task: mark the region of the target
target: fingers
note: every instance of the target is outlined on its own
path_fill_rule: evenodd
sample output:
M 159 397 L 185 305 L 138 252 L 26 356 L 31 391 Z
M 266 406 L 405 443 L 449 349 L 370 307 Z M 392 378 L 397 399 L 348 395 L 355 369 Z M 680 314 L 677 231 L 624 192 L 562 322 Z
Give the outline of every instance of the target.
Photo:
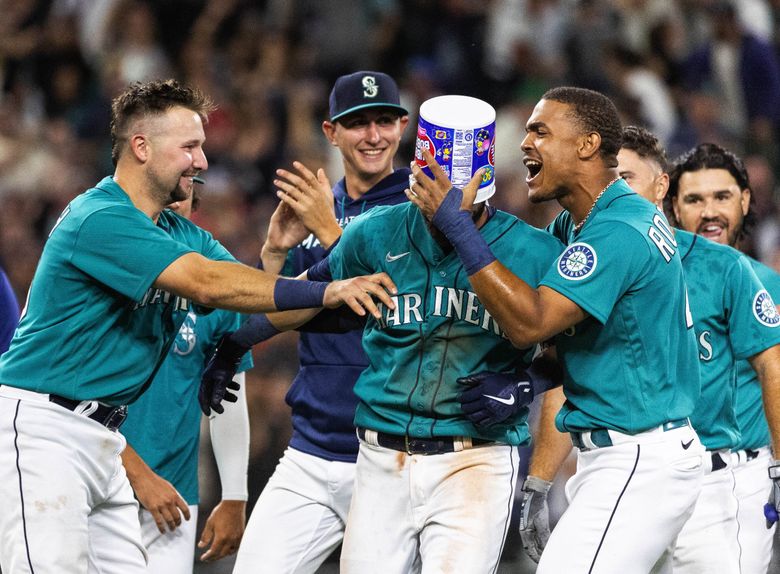
M 187 504 L 181 496 L 178 496 L 176 503 L 177 506 L 183 515 L 185 520 L 189 521 L 191 517 L 189 506 Z M 181 518 L 179 518 L 179 525 L 181 522 Z
M 422 149 L 422 156 L 431 172 L 434 176 L 436 180 L 444 179 L 448 181 L 449 180 L 446 174 L 439 164 L 436 162 L 435 158 L 428 149 Z
M 223 398 L 223 401 L 227 401 L 228 402 L 233 403 L 237 402 L 238 398 L 235 394 L 228 392 L 226 392 Z
M 461 204 L 461 209 L 471 211 L 473 205 L 479 188 L 482 182 L 482 178 L 485 172 L 484 168 L 480 168 L 475 173 L 467 185 L 463 188 L 463 196 Z

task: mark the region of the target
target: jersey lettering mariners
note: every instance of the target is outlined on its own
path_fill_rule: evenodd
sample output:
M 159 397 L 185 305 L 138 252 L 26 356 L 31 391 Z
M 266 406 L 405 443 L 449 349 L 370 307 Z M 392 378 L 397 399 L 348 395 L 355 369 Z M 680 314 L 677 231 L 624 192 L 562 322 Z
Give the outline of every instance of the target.
M 135 206 L 110 176 L 96 186 L 73 200 L 49 236 L 29 292 L 26 309 L 10 348 L 0 359 L 0 384 L 82 400 L 97 399 L 110 404 L 125 404 L 133 401 L 149 381 L 186 314 L 176 298 L 152 288 L 152 284 L 163 269 L 182 255 L 194 250 L 211 259 L 233 259 L 207 232 L 167 209 L 160 215 L 157 225 Z
M 780 342 L 780 318 L 769 296 L 753 271 L 744 255 L 732 248 L 712 242 L 702 237 L 680 230 L 677 234 L 699 348 L 700 370 L 702 388 L 701 396 L 691 417 L 691 421 L 705 447 L 710 450 L 731 448 L 737 444 L 739 432 L 734 409 L 734 397 L 736 380 L 736 360 L 745 359 Z M 765 309 L 762 301 L 770 301 Z
M 569 214 L 565 211 L 547 228 L 569 245 L 540 283 L 559 292 L 582 308 L 591 316 L 556 337 L 558 356 L 565 364 L 564 387 L 568 399 L 555 422 L 561 431 L 583 431 L 598 428 L 609 428 L 628 433 L 637 433 L 668 421 L 690 416 L 699 393 L 699 381 L 696 346 L 677 243 L 665 219 L 652 204 L 641 198 L 621 179 L 606 188 L 580 232 L 576 233 Z
M 471 289 L 468 278 L 456 253 L 443 251 L 430 234 L 423 216 L 413 204 L 389 207 L 378 207 L 352 222 L 329 257 L 330 269 L 335 279 L 383 271 L 391 277 L 398 288 L 396 310 L 382 308 L 382 320 L 369 319 L 362 342 L 370 363 L 356 383 L 355 392 L 359 399 L 354 424 L 382 432 L 419 437 L 458 435 L 477 437 L 513 444 L 522 444 L 529 439 L 524 413 L 521 419 L 489 430 L 477 430 L 464 416 L 456 397 L 459 391 L 456 379 L 467 374 L 485 371 L 507 371 L 530 361 L 534 349 L 519 351 L 507 340 Z M 506 213 L 496 212 L 480 230 L 499 260 L 529 284 L 536 285 L 563 248 L 559 241 Z

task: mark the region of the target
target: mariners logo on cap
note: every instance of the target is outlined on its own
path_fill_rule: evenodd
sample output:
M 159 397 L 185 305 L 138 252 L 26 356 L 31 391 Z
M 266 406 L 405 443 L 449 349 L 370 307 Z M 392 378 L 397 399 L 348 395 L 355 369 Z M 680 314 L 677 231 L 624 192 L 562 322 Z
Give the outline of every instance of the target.
M 753 299 L 753 312 L 758 321 L 769 327 L 777 327 L 780 323 L 780 315 L 769 293 L 765 290 L 760 290 Z
M 558 272 L 563 277 L 572 280 L 580 280 L 584 279 L 592 274 L 596 268 L 597 264 L 597 256 L 595 250 L 589 245 L 585 243 L 574 243 L 568 247 L 560 257 L 558 263 Z
M 377 96 L 379 92 L 379 88 L 377 84 L 374 76 L 366 76 L 362 79 L 363 93 L 364 97 L 373 98 Z

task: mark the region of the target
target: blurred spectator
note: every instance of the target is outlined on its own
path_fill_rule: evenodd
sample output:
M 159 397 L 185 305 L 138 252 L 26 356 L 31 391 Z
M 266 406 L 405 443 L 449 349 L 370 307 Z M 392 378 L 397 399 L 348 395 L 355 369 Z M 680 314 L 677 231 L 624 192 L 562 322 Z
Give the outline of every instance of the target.
M 776 56 L 771 45 L 743 28 L 734 6 L 729 2 L 719 0 L 712 5 L 708 11 L 713 32 L 712 40 L 692 53 L 686 65 L 686 80 L 689 88 L 708 91 L 714 94 L 720 105 L 720 120 L 726 130 L 743 136 L 743 144 L 738 148 L 750 152 L 757 152 L 767 156 L 776 168 L 775 136 L 780 116 L 780 70 Z
M 11 338 L 19 320 L 19 309 L 17 301 L 9 282 L 2 267 L 0 267 L 0 355 L 5 352 L 8 348 Z

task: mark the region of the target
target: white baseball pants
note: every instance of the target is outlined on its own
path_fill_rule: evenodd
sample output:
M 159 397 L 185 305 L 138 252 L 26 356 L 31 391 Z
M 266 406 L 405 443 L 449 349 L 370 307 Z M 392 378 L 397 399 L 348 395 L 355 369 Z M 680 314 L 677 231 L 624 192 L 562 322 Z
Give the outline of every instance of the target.
M 518 472 L 519 457 L 517 448 L 509 445 L 488 445 L 445 454 L 416 455 L 371 445 L 361 440 L 355 478 L 355 487 L 342 550 L 340 567 L 342 574 L 406 574 L 420 572 L 424 574 L 463 572 L 471 574 L 496 572 L 509 524 Z
M 47 395 L 2 386 L 0 390 L 0 498 L 2 505 L 0 516 L 0 567 L 4 572 L 16 574 L 132 574 L 146 572 L 146 554 L 141 542 L 137 503 L 119 456 L 126 444 L 123 436 L 86 417 L 49 402 Z
M 189 521 L 182 519 L 181 525 L 171 532 L 166 526 L 166 533 L 160 533 L 152 514 L 142 507 L 139 512 L 142 540 L 148 554 L 147 574 L 192 574 L 193 570 L 198 513 L 198 505 L 189 505 L 190 517 Z
M 288 448 L 254 506 L 239 548 L 233 574 L 314 574 L 342 540 L 349 509 L 355 471 L 355 463 L 329 461 L 294 449 Z
M 597 574 L 618 574 L 650 572 L 674 541 L 693 509 L 701 488 L 703 470 L 702 455 L 704 451 L 694 430 L 689 425 L 664 432 L 649 432 L 631 436 L 609 431 L 614 446 L 578 452 L 577 473 L 566 483 L 566 494 L 569 505 L 554 529 L 541 557 L 536 574 L 588 573 Z

